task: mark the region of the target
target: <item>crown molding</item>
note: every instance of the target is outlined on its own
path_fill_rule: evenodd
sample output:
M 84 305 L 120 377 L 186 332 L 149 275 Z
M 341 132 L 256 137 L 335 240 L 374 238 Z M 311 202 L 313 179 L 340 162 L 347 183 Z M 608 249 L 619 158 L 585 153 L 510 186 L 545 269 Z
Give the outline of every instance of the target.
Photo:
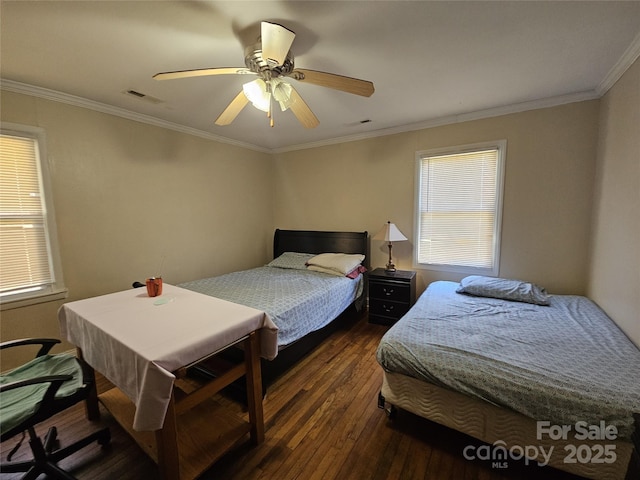
M 596 88 L 596 92 L 601 96 L 607 93 L 608 91 L 626 71 L 637 60 L 640 55 L 640 32 L 635 38 L 603 80 Z
M 289 146 L 272 150 L 273 153 L 282 153 L 343 143 L 396 134 L 420 130 L 447 125 L 495 117 L 532 110 L 552 107 L 566 104 L 597 99 L 601 96 L 594 90 L 580 92 L 514 104 L 488 109 L 436 118 L 421 122 L 367 132 L 353 135 L 338 137 L 321 141 Z
M 458 123 L 489 118 L 532 110 L 552 107 L 565 104 L 596 99 L 601 97 L 597 90 L 569 94 L 476 111 L 430 119 L 426 121 L 388 128 L 380 129 L 358 134 L 336 137 L 319 141 L 271 149 L 230 139 L 207 132 L 177 124 L 117 107 L 57 91 L 0 78 L 0 89 L 16 93 L 25 94 L 117 116 L 131 120 L 156 126 L 203 138 L 260 152 L 274 154 L 320 147 L 402 133 Z
M 204 131 L 167 121 L 151 116 L 138 113 L 81 97 L 45 88 L 14 81 L 2 78 L 0 82 L 0 89 L 15 93 L 24 94 L 104 113 L 139 122 L 191 135 L 198 137 L 265 153 L 271 153 L 271 150 L 251 144 L 234 140 Z

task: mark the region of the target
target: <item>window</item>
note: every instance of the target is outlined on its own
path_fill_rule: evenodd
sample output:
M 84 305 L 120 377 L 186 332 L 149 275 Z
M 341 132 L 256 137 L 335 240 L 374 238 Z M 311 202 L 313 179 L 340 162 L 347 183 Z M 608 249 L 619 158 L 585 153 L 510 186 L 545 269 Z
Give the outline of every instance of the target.
M 414 258 L 415 266 L 437 270 L 494 275 L 498 274 L 502 187 L 506 141 L 494 142 L 421 152 L 417 152 L 416 239 Z
M 3 128 L 0 132 L 0 299 L 2 310 L 65 297 L 66 293 L 62 280 L 55 234 L 55 223 L 49 194 L 46 162 L 44 158 L 44 132 L 40 129 L 2 124 Z

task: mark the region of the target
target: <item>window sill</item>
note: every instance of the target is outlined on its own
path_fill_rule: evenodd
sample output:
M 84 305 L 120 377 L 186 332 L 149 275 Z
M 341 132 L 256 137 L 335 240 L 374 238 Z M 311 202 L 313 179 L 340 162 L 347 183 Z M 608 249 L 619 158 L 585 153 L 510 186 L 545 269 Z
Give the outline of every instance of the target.
M 32 305 L 54 301 L 67 298 L 68 294 L 68 289 L 64 288 L 59 290 L 44 293 L 40 293 L 34 296 L 3 300 L 0 304 L 0 311 L 2 311 L 24 307 Z
M 497 266 L 494 268 L 487 268 L 473 267 L 439 264 L 426 264 L 414 263 L 412 268 L 417 269 L 444 272 L 472 275 L 477 275 L 497 277 L 499 270 Z

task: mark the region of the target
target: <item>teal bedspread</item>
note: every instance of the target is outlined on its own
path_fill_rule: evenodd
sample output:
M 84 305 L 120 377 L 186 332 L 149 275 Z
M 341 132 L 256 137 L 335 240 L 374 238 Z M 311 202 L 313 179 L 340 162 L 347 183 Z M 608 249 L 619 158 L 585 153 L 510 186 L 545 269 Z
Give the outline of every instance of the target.
M 457 283 L 439 281 L 431 284 L 411 310 L 384 335 L 377 351 L 378 362 L 388 371 L 397 372 L 463 393 L 516 411 L 536 420 L 548 421 L 552 424 L 574 426 L 578 422 L 585 422 L 589 425 L 601 425 L 601 421 L 616 426 L 620 438 L 629 437 L 634 430 L 634 415 L 640 414 L 640 351 L 602 310 L 587 298 L 578 296 L 551 296 L 551 306 L 541 306 L 499 299 L 474 297 L 456 293 Z

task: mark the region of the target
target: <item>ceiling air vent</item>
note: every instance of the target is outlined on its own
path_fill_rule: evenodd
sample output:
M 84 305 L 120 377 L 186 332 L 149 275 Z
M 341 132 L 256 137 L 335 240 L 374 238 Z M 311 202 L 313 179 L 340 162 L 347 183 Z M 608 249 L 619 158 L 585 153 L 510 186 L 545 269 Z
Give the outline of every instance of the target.
M 163 100 L 156 98 L 137 91 L 135 90 L 130 89 L 123 92 L 121 92 L 125 94 L 154 104 L 163 103 Z

